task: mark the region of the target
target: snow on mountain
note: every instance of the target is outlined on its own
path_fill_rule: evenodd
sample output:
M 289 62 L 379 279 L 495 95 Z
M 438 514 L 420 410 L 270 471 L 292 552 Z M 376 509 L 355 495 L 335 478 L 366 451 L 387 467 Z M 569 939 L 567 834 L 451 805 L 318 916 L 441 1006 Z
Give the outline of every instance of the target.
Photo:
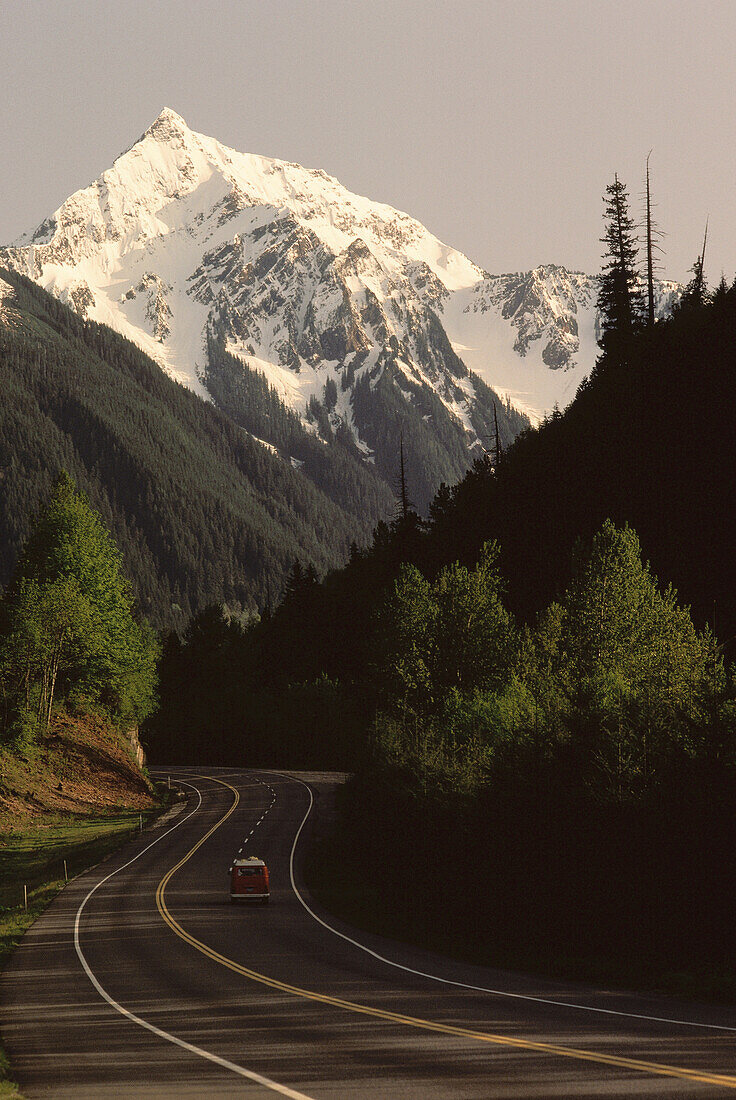
M 215 341 L 250 369 L 262 372 L 281 398 L 316 433 L 318 404 L 335 432 L 346 429 L 362 454 L 373 457 L 378 432 L 355 388 L 374 390 L 389 366 L 394 388 L 426 423 L 437 419 L 439 406 L 426 404 L 434 394 L 468 447 L 484 440 L 491 405 L 477 378 L 536 420 L 556 404 L 566 405 L 596 359 L 595 278 L 549 264 L 524 274 L 492 276 L 440 241 L 411 216 L 352 193 L 323 171 L 236 151 L 191 130 L 177 113 L 166 108 L 139 140 L 91 185 L 73 194 L 43 225 L 0 252 L 0 263 L 18 268 L 87 317 L 109 325 L 137 343 L 175 378 L 208 399 L 214 386 L 208 345 Z

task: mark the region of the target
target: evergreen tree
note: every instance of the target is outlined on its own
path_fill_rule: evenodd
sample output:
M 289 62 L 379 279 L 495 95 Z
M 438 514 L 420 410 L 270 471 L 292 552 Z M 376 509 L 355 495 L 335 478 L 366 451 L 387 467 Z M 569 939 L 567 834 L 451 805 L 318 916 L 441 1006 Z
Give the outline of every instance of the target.
M 654 285 L 653 239 L 649 162 L 651 152 L 647 155 L 646 166 L 646 237 L 647 281 L 647 323 L 649 327 L 654 326 Z
M 400 516 L 406 522 L 411 505 L 409 500 L 406 483 L 406 478 L 404 456 L 403 431 L 400 437 L 400 502 Z
M 329 448 L 302 427 L 297 415 L 286 408 L 261 375 L 221 352 L 228 362 L 215 372 L 223 385 L 229 378 L 233 391 L 212 392 L 224 413 L 173 381 L 158 366 L 118 333 L 82 319 L 35 284 L 14 272 L 1 273 L 13 290 L 0 321 L 0 383 L 5 399 L 0 407 L 0 587 L 8 584 L 30 530 L 30 520 L 52 492 L 54 472 L 65 468 L 99 513 L 120 549 L 139 604 L 156 627 L 183 630 L 189 617 L 212 602 L 223 602 L 236 613 L 253 613 L 263 605 L 269 585 L 274 600 L 281 591 L 294 557 L 313 562 L 321 573 L 342 563 L 353 538 L 364 544 L 377 520 L 391 511 L 391 489 L 351 445 Z M 280 453 L 274 455 L 248 433 L 273 443 Z
M 703 306 L 707 300 L 707 290 L 704 278 L 704 262 L 707 242 L 708 222 L 706 221 L 703 244 L 701 252 L 690 270 L 693 276 L 687 285 L 678 305 L 680 309 L 697 309 Z
M 616 174 L 613 184 L 607 185 L 605 199 L 605 235 L 600 241 L 606 246 L 597 302 L 602 321 L 601 343 L 605 351 L 621 352 L 627 341 L 640 325 L 643 311 L 637 276 L 637 249 L 635 225 L 629 213 L 629 201 L 627 189 Z
M 325 384 L 324 389 L 324 405 L 328 412 L 332 411 L 335 407 L 337 400 L 337 387 L 334 379 L 330 377 Z

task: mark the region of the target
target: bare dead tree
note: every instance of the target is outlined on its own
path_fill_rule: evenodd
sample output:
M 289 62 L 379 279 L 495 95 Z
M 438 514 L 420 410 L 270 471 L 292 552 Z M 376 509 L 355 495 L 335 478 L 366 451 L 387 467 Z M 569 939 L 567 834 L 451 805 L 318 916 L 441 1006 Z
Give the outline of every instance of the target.
M 645 200 L 646 205 L 645 224 L 646 233 L 645 237 L 646 249 L 647 279 L 647 327 L 653 327 L 655 319 L 654 278 L 656 264 L 654 257 L 654 251 L 664 254 L 658 242 L 664 235 L 654 221 L 652 215 L 652 209 L 649 162 L 652 150 L 650 150 L 646 159 Z
M 648 326 L 654 326 L 654 297 L 653 274 L 653 256 L 651 205 L 649 161 L 651 154 L 651 149 L 646 159 L 646 240 L 647 264 L 648 310 Z
M 708 227 L 709 218 L 706 218 L 702 250 L 700 255 L 694 266 L 694 284 L 695 294 L 698 302 L 702 302 L 704 297 L 704 263 L 707 243 Z

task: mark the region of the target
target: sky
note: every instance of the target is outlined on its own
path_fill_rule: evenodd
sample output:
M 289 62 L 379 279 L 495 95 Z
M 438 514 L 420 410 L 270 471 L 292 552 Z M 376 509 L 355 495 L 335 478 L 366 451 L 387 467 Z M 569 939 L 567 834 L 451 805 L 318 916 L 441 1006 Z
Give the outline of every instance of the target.
M 634 215 L 640 215 L 646 156 L 649 152 L 655 215 L 665 235 L 661 275 L 683 281 L 700 250 L 706 216 L 710 221 L 706 276 L 711 283 L 736 274 L 736 84 L 736 4 L 731 0 L 387 0 L 115 0 L 0 0 L 0 70 L 3 84 L 0 132 L 0 243 L 8 243 L 52 213 L 72 192 L 90 183 L 142 134 L 165 105 L 174 109 L 195 129 L 237 149 L 322 168 L 352 190 L 408 212 L 491 273 L 522 271 L 546 262 L 594 273 L 600 269 L 603 193 L 616 172 L 629 188 Z

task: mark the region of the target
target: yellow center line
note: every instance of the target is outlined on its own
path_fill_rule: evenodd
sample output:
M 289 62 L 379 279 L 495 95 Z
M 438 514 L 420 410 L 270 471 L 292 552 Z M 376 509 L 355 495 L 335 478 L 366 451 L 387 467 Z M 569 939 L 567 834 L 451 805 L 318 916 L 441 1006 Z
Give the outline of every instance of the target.
M 217 783 L 229 789 L 235 797 L 230 808 L 215 824 L 160 881 L 156 893 L 156 904 L 165 923 L 184 941 L 210 959 L 238 974 L 275 990 L 344 1010 L 392 1023 L 491 1044 L 586 1061 L 649 1074 L 672 1077 L 736 1090 L 736 1077 L 621 1056 L 499 1034 L 482 1032 L 415 1017 L 356 1003 L 289 984 L 252 970 L 221 954 L 186 931 L 171 915 L 165 900 L 165 890 L 172 877 L 234 812 L 240 800 L 239 792 L 228 783 L 210 776 L 193 776 Z

